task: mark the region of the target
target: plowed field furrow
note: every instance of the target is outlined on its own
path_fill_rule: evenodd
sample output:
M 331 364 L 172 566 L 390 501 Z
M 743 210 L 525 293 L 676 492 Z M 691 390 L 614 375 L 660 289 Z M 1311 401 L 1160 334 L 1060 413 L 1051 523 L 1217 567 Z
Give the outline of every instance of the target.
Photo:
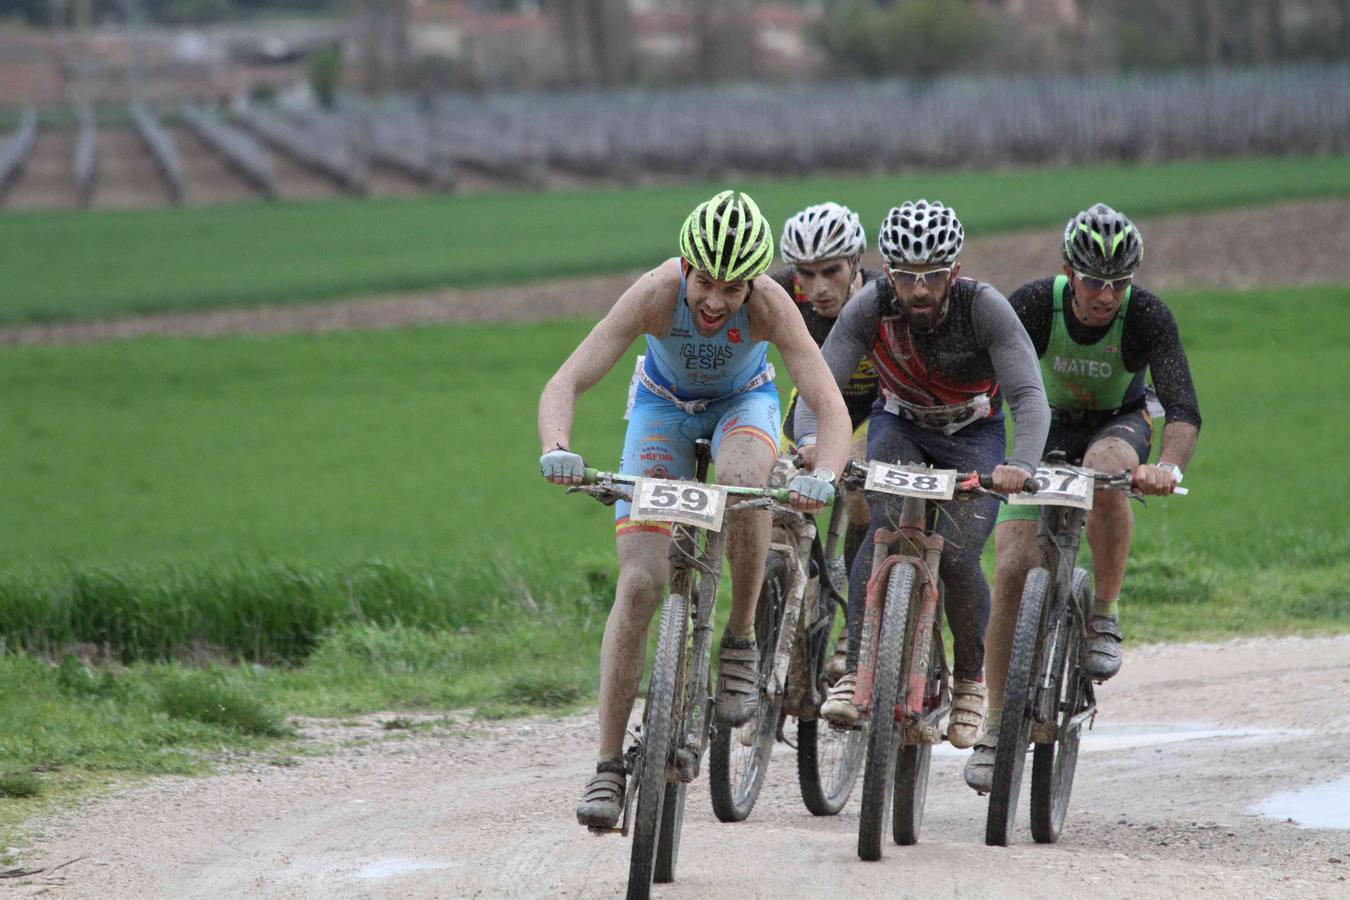
M 240 202 L 257 199 L 262 194 L 241 176 L 231 169 L 224 159 L 186 128 L 180 127 L 170 130 L 179 153 L 185 180 L 186 202 L 193 205 Z
M 344 191 L 332 180 L 300 165 L 282 150 L 269 145 L 272 155 L 278 193 L 281 199 L 325 199 L 343 195 Z
M 33 148 L 19 177 L 0 201 L 0 206 L 7 210 L 69 209 L 78 207 L 78 198 L 73 173 L 75 131 L 68 129 L 40 128 Z
M 159 207 L 169 204 L 170 196 L 166 185 L 150 153 L 133 128 L 100 128 L 98 132 L 98 171 L 93 200 L 94 208 L 126 208 Z

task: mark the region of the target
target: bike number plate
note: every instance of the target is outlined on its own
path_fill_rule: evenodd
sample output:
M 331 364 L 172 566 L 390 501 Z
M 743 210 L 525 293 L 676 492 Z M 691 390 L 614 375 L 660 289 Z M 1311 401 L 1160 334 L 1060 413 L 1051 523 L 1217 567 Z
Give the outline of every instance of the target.
M 887 464 L 879 461 L 871 461 L 868 466 L 868 473 L 865 485 L 865 490 L 883 492 L 898 495 L 940 500 L 951 499 L 954 494 L 957 474 L 955 470 L 937 470 L 924 467 Z
M 1056 467 L 1038 467 L 1034 476 L 1038 489 L 1035 494 L 1021 493 L 1010 494 L 1007 498 L 1008 505 L 1042 505 L 1074 507 L 1088 510 L 1092 509 L 1095 483 L 1091 477 L 1071 469 Z
M 652 521 L 680 523 L 716 532 L 721 530 L 727 495 L 725 487 L 699 483 L 639 477 L 635 479 L 630 517 L 633 521 Z

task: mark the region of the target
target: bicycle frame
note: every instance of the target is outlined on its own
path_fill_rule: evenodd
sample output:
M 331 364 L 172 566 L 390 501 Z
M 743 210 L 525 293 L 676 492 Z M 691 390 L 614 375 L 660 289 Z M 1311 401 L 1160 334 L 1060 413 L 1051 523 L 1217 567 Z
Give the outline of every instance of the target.
M 1053 743 L 1059 738 L 1053 681 L 1056 652 L 1065 637 L 1064 628 L 1085 628 L 1088 610 L 1078 608 L 1073 596 L 1073 575 L 1088 511 L 1075 507 L 1042 506 L 1038 523 L 1038 549 L 1043 567 L 1051 574 L 1052 596 L 1044 607 L 1041 631 L 1043 640 L 1036 680 L 1036 696 L 1033 705 L 1032 739 L 1034 743 Z M 1067 723 L 1066 728 L 1077 729 L 1096 714 L 1095 697 L 1088 683 L 1087 706 Z
M 912 647 L 910 671 L 901 675 L 909 679 L 903 702 L 894 709 L 895 720 L 906 726 L 905 743 L 934 743 L 940 740 L 939 722 L 948 710 L 947 668 L 944 648 L 937 632 L 940 608 L 940 587 L 937 575 L 945 541 L 929 527 L 930 510 L 929 501 L 914 497 L 904 497 L 899 525 L 895 530 L 877 528 L 875 536 L 873 571 L 879 571 L 889 556 L 898 556 L 900 561 L 915 566 L 920 603 L 917 616 L 910 616 L 906 640 Z M 874 713 L 870 710 L 884 592 L 869 592 L 864 614 L 855 702 L 866 716 Z M 943 688 L 938 698 L 927 697 L 925 665 L 916 664 L 928 658 L 934 639 L 938 645 L 943 673 Z

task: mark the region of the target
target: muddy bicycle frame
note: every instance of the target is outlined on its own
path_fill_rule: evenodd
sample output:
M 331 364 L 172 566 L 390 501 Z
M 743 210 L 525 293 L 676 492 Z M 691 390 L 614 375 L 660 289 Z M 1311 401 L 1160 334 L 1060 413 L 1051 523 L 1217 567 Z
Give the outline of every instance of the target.
M 944 646 L 938 631 L 942 604 L 938 572 L 945 541 L 929 523 L 938 513 L 937 501 L 907 495 L 903 500 L 898 527 L 894 530 L 877 527 L 871 571 L 879 571 L 889 557 L 896 556 L 899 564 L 911 564 L 916 572 L 915 593 L 920 600 L 916 615 L 909 615 L 905 641 L 912 646 L 909 671 L 901 673 L 907 681 L 902 702 L 897 703 L 893 713 L 895 721 L 904 726 L 903 744 L 938 743 L 943 739 L 938 723 L 950 710 L 950 684 Z M 854 702 L 865 716 L 875 719 L 871 705 L 885 590 L 868 592 L 864 613 Z M 939 698 L 926 697 L 926 665 L 935 641 L 942 673 L 942 686 Z

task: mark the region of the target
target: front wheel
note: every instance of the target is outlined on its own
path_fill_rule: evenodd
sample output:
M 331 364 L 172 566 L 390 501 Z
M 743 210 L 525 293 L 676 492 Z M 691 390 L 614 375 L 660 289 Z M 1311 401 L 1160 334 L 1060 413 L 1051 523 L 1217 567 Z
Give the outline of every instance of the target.
M 895 719 L 895 708 L 899 698 L 899 683 L 907 646 L 908 619 L 916 573 L 912 565 L 900 562 L 890 571 L 885 598 L 885 605 L 877 639 L 877 650 L 873 681 L 868 739 L 861 800 L 858 846 L 858 855 L 864 860 L 873 861 L 881 859 L 885 820 L 893 789 L 899 726 Z
M 646 900 L 650 895 L 657 860 L 659 837 L 665 830 L 670 852 L 666 854 L 668 865 L 663 866 L 663 880 L 673 879 L 674 853 L 677 848 L 680 809 L 670 809 L 668 818 L 665 808 L 668 765 L 672 749 L 676 716 L 677 680 L 688 621 L 688 599 L 673 593 L 666 601 L 661 618 L 657 650 L 645 703 L 640 768 L 636 782 L 637 793 L 627 897 L 631 900 Z
M 986 841 L 988 845 L 1007 846 L 1013 827 L 1032 723 L 1034 704 L 1033 672 L 1037 670 L 1043 611 L 1050 582 L 1048 570 L 1038 567 L 1029 572 L 1021 600 L 1008 671 L 986 823 Z
M 1066 638 L 1061 652 L 1053 662 L 1051 692 L 1056 716 L 1057 734 L 1055 743 L 1037 743 L 1034 750 L 1031 795 L 1031 829 L 1033 837 L 1038 843 L 1053 843 L 1057 841 L 1064 823 L 1075 772 L 1082 726 L 1070 726 L 1071 719 L 1090 705 L 1092 698 L 1090 679 L 1081 671 L 1079 658 L 1084 646 L 1083 619 L 1067 611 L 1061 626 Z M 1075 606 L 1085 616 L 1090 609 L 1092 589 L 1088 572 L 1078 567 L 1074 573 L 1072 595 Z
M 838 815 L 850 796 L 862 765 L 865 744 L 863 730 L 831 728 L 827 722 L 817 719 L 798 721 L 797 738 L 798 779 L 804 804 L 813 815 L 822 816 Z M 812 655 L 811 675 L 820 679 L 821 693 L 825 688 L 823 673 L 825 662 L 834 649 L 833 621 L 836 614 L 834 603 L 829 603 L 828 626 L 820 628 L 814 646 L 809 649 Z
M 772 698 L 764 691 L 775 664 L 774 654 L 778 644 L 786 602 L 789 579 L 786 562 L 781 555 L 772 552 L 766 560 L 766 568 L 756 610 L 756 637 L 759 653 L 759 702 L 754 716 L 740 727 L 714 723 L 709 760 L 709 783 L 714 813 L 721 822 L 743 821 L 751 813 L 763 784 L 776 738 L 783 698 L 781 690 Z

